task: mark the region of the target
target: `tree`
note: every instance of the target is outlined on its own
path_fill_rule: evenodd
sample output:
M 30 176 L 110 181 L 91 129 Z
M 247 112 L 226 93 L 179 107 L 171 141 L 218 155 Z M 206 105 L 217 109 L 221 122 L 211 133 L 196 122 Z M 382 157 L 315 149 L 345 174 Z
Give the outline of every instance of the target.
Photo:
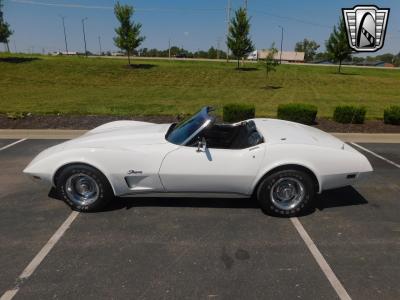
M 121 26 L 115 29 L 117 36 L 113 38 L 115 45 L 122 50 L 125 50 L 128 56 L 128 61 L 129 65 L 131 64 L 130 60 L 130 56 L 133 51 L 144 41 L 145 37 L 140 35 L 140 31 L 142 25 L 131 20 L 131 18 L 134 12 L 134 7 L 127 5 L 121 5 L 118 1 L 114 7 L 114 13 Z
M 277 48 L 275 47 L 275 43 L 273 43 L 268 51 L 268 53 L 265 60 L 265 63 L 263 64 L 266 71 L 266 87 L 268 87 L 268 83 L 269 75 L 270 72 L 275 72 L 278 65 L 278 61 L 275 58 L 275 56 L 278 52 Z
M 386 63 L 393 63 L 395 59 L 395 55 L 394 55 L 390 53 L 383 53 L 385 54 L 378 55 L 374 58 L 378 61 L 384 61 Z
M 334 26 L 333 31 L 330 35 L 329 39 L 326 42 L 326 49 L 331 59 L 335 62 L 339 62 L 338 72 L 341 73 L 341 65 L 343 60 L 351 58 L 352 49 L 350 47 L 347 39 L 347 35 L 344 21 L 341 17 L 337 26 L 338 27 Z
M 313 40 L 309 40 L 305 38 L 304 40 L 296 43 L 295 47 L 295 51 L 298 52 L 304 52 L 305 54 L 305 60 L 306 62 L 311 61 L 313 60 L 316 54 L 317 49 L 321 46 L 318 44 Z
M 330 58 L 329 54 L 326 52 L 320 52 L 316 54 L 314 58 L 314 60 L 319 61 L 321 61 L 326 60 Z
M 366 59 L 362 57 L 358 57 L 354 56 L 356 57 L 352 57 L 352 62 L 355 64 L 359 64 L 364 62 L 365 60 Z
M 9 47 L 8 45 L 9 41 L 9 37 L 11 36 L 13 32 L 10 28 L 9 24 L 8 23 L 4 21 L 2 8 L 3 8 L 2 0 L 0 0 L 0 43 L 4 43 L 7 45 L 7 49 L 9 52 Z
M 246 10 L 240 7 L 235 13 L 235 17 L 231 21 L 230 27 L 229 28 L 229 32 L 227 40 L 227 44 L 232 53 L 237 59 L 237 69 L 239 69 L 239 65 L 240 59 L 250 52 L 254 50 L 254 47 L 249 35 L 250 27 L 250 23 L 247 14 Z

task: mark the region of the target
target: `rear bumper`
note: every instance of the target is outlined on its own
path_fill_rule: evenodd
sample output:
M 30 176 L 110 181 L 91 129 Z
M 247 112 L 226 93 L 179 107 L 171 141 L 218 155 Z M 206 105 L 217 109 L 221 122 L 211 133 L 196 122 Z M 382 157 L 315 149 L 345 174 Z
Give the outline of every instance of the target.
M 357 172 L 347 173 L 328 175 L 321 176 L 321 191 L 326 190 L 337 188 L 345 186 L 352 185 L 361 180 L 364 180 L 370 176 L 372 172 L 372 169 L 371 171 L 363 172 Z

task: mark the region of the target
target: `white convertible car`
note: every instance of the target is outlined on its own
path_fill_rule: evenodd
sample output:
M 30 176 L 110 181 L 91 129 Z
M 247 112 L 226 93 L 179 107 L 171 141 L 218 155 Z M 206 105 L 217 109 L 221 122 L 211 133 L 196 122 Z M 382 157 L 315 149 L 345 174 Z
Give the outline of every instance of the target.
M 263 210 L 276 215 L 291 216 L 299 214 L 309 206 L 316 194 L 328 189 L 351 185 L 366 173 L 373 170 L 366 157 L 348 145 L 331 135 L 317 129 L 296 123 L 281 120 L 261 118 L 252 119 L 233 124 L 216 124 L 209 107 L 205 107 L 192 117 L 178 124 L 157 124 L 134 121 L 118 121 L 105 124 L 96 128 L 77 138 L 49 148 L 40 153 L 23 171 L 37 181 L 42 181 L 55 188 L 61 197 L 74 209 L 82 211 L 91 211 L 100 209 L 116 196 L 123 197 L 238 197 L 245 198 L 253 196 L 257 198 Z

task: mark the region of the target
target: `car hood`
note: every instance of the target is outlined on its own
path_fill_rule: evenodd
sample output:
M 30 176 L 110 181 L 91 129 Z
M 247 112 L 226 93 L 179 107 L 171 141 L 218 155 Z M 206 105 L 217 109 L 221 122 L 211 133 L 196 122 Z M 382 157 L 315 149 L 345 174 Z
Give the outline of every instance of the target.
M 313 127 L 293 122 L 274 119 L 254 119 L 258 130 L 259 130 L 268 144 L 305 144 L 340 149 L 345 149 L 344 142 L 335 137 L 330 134 Z
M 115 121 L 99 126 L 79 137 L 61 144 L 64 149 L 78 147 L 101 148 L 111 148 L 115 149 L 120 148 L 129 148 L 141 145 L 151 145 L 168 143 L 165 138 L 165 136 L 171 124 L 157 124 L 145 122 L 131 121 Z

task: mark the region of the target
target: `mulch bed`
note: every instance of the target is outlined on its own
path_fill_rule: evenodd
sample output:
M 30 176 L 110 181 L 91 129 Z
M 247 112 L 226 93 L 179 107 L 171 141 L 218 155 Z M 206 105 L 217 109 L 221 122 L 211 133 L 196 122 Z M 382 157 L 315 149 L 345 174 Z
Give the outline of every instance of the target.
M 99 115 L 79 116 L 51 115 L 43 115 L 41 116 L 33 115 L 18 119 L 12 119 L 0 114 L 0 128 L 3 129 L 91 129 L 108 122 L 119 120 L 130 120 L 143 121 L 157 123 L 170 123 L 178 121 L 178 117 L 170 116 L 103 116 Z M 317 120 L 315 127 L 328 132 L 346 132 L 369 133 L 400 133 L 400 126 L 384 124 L 383 121 L 377 120 L 369 120 L 362 124 L 341 124 L 325 118 L 322 118 Z

